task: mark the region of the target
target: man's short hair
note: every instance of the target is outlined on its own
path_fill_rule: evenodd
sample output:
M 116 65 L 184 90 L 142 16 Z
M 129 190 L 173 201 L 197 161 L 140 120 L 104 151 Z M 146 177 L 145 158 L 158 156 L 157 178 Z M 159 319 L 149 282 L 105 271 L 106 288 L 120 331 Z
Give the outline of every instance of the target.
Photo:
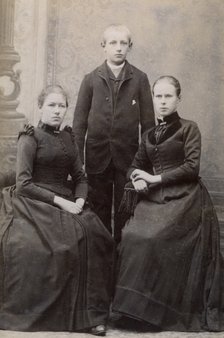
M 110 30 L 124 31 L 127 35 L 129 42 L 129 46 L 133 45 L 132 44 L 132 40 L 130 31 L 125 25 L 117 24 L 112 24 L 108 26 L 105 30 L 103 34 L 102 45 L 103 46 L 105 45 L 107 38 L 106 36 L 108 32 L 112 31 Z

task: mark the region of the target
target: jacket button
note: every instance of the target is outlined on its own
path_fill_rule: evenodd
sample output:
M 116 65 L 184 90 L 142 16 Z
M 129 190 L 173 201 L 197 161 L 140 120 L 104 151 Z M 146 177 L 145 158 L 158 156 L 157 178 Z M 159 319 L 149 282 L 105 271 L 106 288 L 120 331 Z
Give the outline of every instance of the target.
M 109 97 L 106 97 L 106 101 L 109 101 Z
M 156 146 L 155 151 L 158 151 L 158 148 Z

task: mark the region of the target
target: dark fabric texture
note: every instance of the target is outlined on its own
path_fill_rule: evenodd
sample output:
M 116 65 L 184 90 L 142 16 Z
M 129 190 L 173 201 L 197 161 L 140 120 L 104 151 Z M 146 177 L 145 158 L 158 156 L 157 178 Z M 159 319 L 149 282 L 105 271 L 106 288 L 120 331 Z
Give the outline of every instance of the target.
M 119 212 L 120 214 L 125 216 L 127 219 L 134 215 L 134 211 L 136 207 L 138 200 L 138 194 L 135 189 L 131 181 L 130 181 L 125 184 L 123 196 L 119 207 Z
M 219 241 L 219 227 L 216 215 L 208 192 L 198 177 L 200 158 L 200 133 L 195 123 L 181 119 L 176 113 L 168 123 L 166 130 L 156 143 L 155 128 L 145 134 L 141 145 L 128 175 L 136 168 L 162 174 L 162 184 L 148 185 L 148 193 L 139 195 L 139 201 L 135 209 L 134 214 L 127 222 L 122 235 L 122 241 L 119 248 L 119 255 L 117 267 L 117 277 L 115 295 L 113 305 L 113 311 L 155 325 L 163 330 L 180 331 L 201 331 L 205 330 L 218 331 L 224 330 L 224 278 L 223 261 L 220 254 Z
M 73 201 L 78 197 L 86 198 L 87 192 L 87 184 L 78 155 L 78 150 L 68 131 L 61 131 L 55 133 L 39 124 L 39 128 L 35 128 L 33 136 L 21 135 L 18 144 L 17 179 L 16 186 L 3 189 L 3 202 L 0 216 L 0 328 L 8 330 L 31 331 L 70 331 L 83 330 L 99 324 L 105 324 L 107 319 L 111 297 L 111 282 L 113 258 L 113 240 L 98 217 L 87 206 L 79 216 L 71 214 L 53 205 L 53 201 L 55 194 Z M 67 177 L 69 173 L 72 178 L 71 186 L 67 185 Z
M 121 241 L 121 231 L 125 224 L 125 220 L 119 212 L 119 208 L 121 201 L 126 180 L 126 176 L 122 170 L 117 169 L 114 165 L 111 161 L 109 165 L 104 172 L 97 174 L 88 174 L 89 192 L 89 201 L 92 207 L 110 233 L 113 232 L 114 238 L 117 243 Z M 112 215 L 112 202 L 114 199 L 114 231 L 112 231 L 111 221 Z
M 119 243 L 121 236 L 121 230 L 124 225 L 124 220 L 118 212 L 119 205 L 122 197 L 126 172 L 131 163 L 138 148 L 139 142 L 139 125 L 141 125 L 141 133 L 155 125 L 153 107 L 150 87 L 147 75 L 138 69 L 131 65 L 126 61 L 124 67 L 119 75 L 116 79 L 105 62 L 100 66 L 90 73 L 86 75 L 81 85 L 74 114 L 73 128 L 82 161 L 85 162 L 85 168 L 88 175 L 89 184 L 91 188 L 90 193 L 90 199 L 94 210 L 98 215 L 108 230 L 112 232 L 111 218 L 113 195 L 114 193 L 114 239 Z
M 126 172 L 131 163 L 138 148 L 139 142 L 139 122 L 143 132 L 155 125 L 152 100 L 149 82 L 146 74 L 131 65 L 126 61 L 119 85 L 115 92 L 111 86 L 106 62 L 85 76 L 80 88 L 74 115 L 73 127 L 82 160 L 85 158 L 85 162 L 87 174 L 95 174 L 103 172 L 112 160 L 116 168 Z M 84 152 L 85 136 L 87 132 L 85 152 L 85 157 Z
M 73 137 L 67 130 L 57 131 L 53 130 L 48 126 L 44 125 L 40 122 L 38 128 L 35 128 L 33 136 L 21 135 L 18 142 L 17 153 L 16 176 L 16 189 L 18 194 L 27 197 L 40 200 L 52 204 L 55 193 L 62 195 L 69 199 L 82 198 L 86 199 L 88 191 L 87 186 L 87 181 L 84 173 L 82 167 L 77 146 Z M 67 187 L 68 174 L 72 177 L 71 187 Z

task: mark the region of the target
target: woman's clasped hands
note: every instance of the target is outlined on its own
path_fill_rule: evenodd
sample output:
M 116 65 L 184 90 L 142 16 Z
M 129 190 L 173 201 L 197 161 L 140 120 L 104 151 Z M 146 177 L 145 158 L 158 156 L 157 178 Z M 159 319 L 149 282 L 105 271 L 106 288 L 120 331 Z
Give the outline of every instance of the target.
M 148 184 L 151 184 L 161 182 L 161 175 L 152 175 L 143 170 L 137 169 L 135 169 L 132 173 L 130 177 L 132 181 L 132 183 L 134 187 L 137 192 L 146 192 L 148 189 Z
M 75 202 L 71 201 L 68 200 L 58 196 L 55 196 L 54 199 L 54 204 L 58 206 L 62 209 L 73 214 L 79 214 L 82 212 L 85 201 L 81 198 L 77 198 Z

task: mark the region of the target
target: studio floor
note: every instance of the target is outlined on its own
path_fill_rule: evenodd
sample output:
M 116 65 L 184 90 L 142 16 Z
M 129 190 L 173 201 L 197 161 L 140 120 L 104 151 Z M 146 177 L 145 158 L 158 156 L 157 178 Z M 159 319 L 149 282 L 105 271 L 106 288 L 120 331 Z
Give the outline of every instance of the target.
M 224 332 L 214 333 L 206 332 L 194 333 L 172 332 L 152 332 L 154 333 L 146 332 L 138 332 L 127 330 L 120 330 L 112 328 L 108 328 L 107 335 L 106 337 L 111 338 L 115 337 L 118 338 L 134 337 L 139 338 L 211 338 L 224 338 Z M 85 333 L 79 333 L 57 332 L 38 332 L 32 333 L 28 332 L 24 333 L 25 332 L 4 331 L 0 331 L 0 337 L 3 338 L 90 338 L 95 336 Z

